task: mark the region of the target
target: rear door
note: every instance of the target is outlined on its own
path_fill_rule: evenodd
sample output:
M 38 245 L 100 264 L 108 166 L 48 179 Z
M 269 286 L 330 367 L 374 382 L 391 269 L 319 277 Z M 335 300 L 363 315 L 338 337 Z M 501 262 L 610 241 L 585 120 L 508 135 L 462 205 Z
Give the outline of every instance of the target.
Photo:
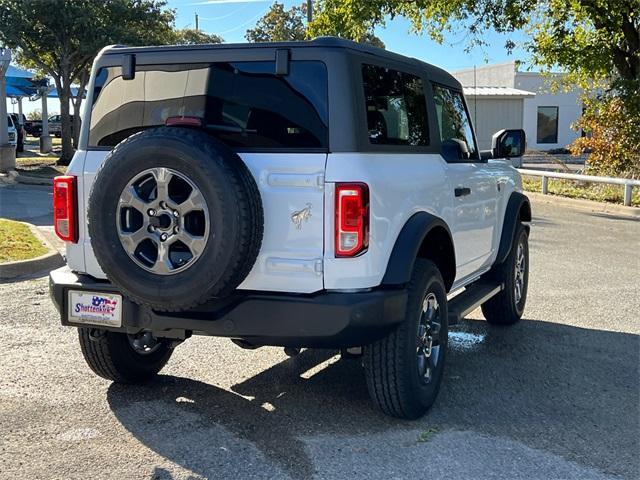
M 461 281 L 478 273 L 488 262 L 493 252 L 493 240 L 496 223 L 498 194 L 496 178 L 487 167 L 486 162 L 480 161 L 479 153 L 462 93 L 441 85 L 433 84 L 434 98 L 441 139 L 441 153 L 447 164 L 450 194 L 453 198 L 453 218 L 452 233 L 454 240 L 457 265 L 457 280 Z
M 168 118 L 198 118 L 206 132 L 233 148 L 248 166 L 260 190 L 264 213 L 264 234 L 261 250 L 253 269 L 239 288 L 252 290 L 297 292 L 308 293 L 323 289 L 324 211 L 324 175 L 328 147 L 327 76 L 326 65 L 317 61 L 291 61 L 287 75 L 276 75 L 274 61 L 217 61 L 182 64 L 145 64 L 143 56 L 137 59 L 135 78 L 123 80 L 120 66 L 106 67 L 96 73 L 84 174 L 84 196 L 87 201 L 95 175 L 110 149 L 129 136 L 143 129 L 163 126 Z M 85 261 L 90 274 L 102 276 L 87 238 Z

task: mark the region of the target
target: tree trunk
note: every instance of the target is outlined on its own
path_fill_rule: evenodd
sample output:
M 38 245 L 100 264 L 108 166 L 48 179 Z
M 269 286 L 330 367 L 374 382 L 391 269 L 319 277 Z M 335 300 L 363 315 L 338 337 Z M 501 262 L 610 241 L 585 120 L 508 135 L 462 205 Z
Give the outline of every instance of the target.
M 71 94 L 71 83 L 70 79 L 56 78 L 55 81 L 59 96 L 61 111 L 61 127 L 62 153 L 60 158 L 57 163 L 60 165 L 69 165 L 74 153 L 72 142 L 70 110 L 69 105 Z

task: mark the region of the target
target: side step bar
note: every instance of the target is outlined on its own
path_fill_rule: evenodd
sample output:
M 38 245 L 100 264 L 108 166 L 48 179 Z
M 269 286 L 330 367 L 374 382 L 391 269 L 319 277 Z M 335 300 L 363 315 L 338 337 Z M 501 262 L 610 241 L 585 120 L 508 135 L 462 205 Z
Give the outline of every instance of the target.
M 448 320 L 450 326 L 458 323 L 468 314 L 485 302 L 503 290 L 504 284 L 499 284 L 483 282 L 477 282 L 466 287 L 464 291 L 457 295 L 448 302 Z

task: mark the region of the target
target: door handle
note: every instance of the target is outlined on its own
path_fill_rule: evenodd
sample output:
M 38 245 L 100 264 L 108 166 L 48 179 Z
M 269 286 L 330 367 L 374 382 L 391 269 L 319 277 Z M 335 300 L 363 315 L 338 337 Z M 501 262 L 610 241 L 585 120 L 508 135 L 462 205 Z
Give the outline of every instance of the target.
M 456 197 L 460 197 L 470 195 L 471 193 L 471 189 L 467 187 L 456 187 L 454 191 Z

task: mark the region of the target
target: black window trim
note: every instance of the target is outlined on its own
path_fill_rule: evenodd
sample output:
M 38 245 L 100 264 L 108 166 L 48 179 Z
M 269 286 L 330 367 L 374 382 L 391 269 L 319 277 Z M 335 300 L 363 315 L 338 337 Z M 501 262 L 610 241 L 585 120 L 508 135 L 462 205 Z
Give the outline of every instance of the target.
M 459 159 L 455 161 L 449 161 L 442 156 L 443 160 L 449 163 L 487 163 L 488 159 L 481 159 L 480 153 L 476 136 L 475 126 L 473 125 L 467 103 L 466 98 L 462 89 L 454 87 L 450 85 L 443 84 L 432 80 L 431 85 L 447 89 L 453 92 L 460 94 L 463 100 L 463 104 L 467 118 L 471 127 L 472 134 L 477 158 L 463 159 Z M 438 137 L 439 153 L 442 153 L 441 148 L 441 144 L 440 133 L 437 115 L 436 113 L 434 121 L 438 128 Z M 435 93 L 432 88 L 432 94 L 433 92 L 432 101 L 435 109 L 435 99 L 434 97 Z
M 543 145 L 551 145 L 558 144 L 559 126 L 559 105 L 538 105 L 536 109 L 536 143 Z M 538 132 L 539 127 L 538 120 L 539 110 L 542 108 L 551 108 L 555 109 L 556 113 L 555 132 L 554 136 L 555 138 L 555 142 L 542 142 L 538 141 Z
M 300 58 L 289 61 L 305 62 L 313 61 L 323 64 L 327 74 L 327 90 L 326 94 L 327 116 L 327 123 L 325 131 L 325 147 L 263 147 L 229 146 L 231 150 L 238 153 L 331 153 L 330 122 L 330 111 L 331 107 L 330 103 L 329 80 L 329 66 L 325 60 L 320 58 Z M 275 61 L 274 59 L 250 58 L 251 59 L 233 60 L 210 59 L 199 61 L 187 61 L 179 63 L 191 65 L 219 63 L 258 62 Z M 86 138 L 86 143 L 84 151 L 111 151 L 116 146 L 98 146 L 89 144 L 89 132 L 90 122 L 88 122 Z M 157 60 L 151 62 L 147 61 L 141 62 L 135 68 L 142 67 L 146 70 L 149 67 L 160 66 L 168 64 L 176 64 L 179 62 L 157 63 Z M 96 76 L 100 69 L 105 68 L 122 67 L 116 62 L 106 62 L 101 65 L 93 65 L 96 70 Z M 85 101 L 83 108 L 87 108 L 86 112 L 90 115 L 92 106 L 89 102 Z M 92 82 L 87 87 L 87 91 L 93 91 L 95 86 L 92 78 Z M 160 125 L 148 128 L 171 128 Z
M 357 143 L 357 152 L 370 153 L 426 154 L 433 153 L 439 153 L 439 142 L 434 142 L 434 132 L 429 97 L 429 90 L 428 86 L 430 81 L 423 70 L 404 63 L 384 60 L 375 57 L 371 57 L 360 54 L 352 53 L 353 58 L 351 74 L 354 81 L 355 93 L 356 120 L 359 125 Z M 369 141 L 366 114 L 366 102 L 363 83 L 362 68 L 365 64 L 377 66 L 394 70 L 421 78 L 427 117 L 427 129 L 429 137 L 429 145 L 399 145 L 373 144 Z
M 422 73 L 416 73 L 389 65 L 379 64 L 375 62 L 364 61 L 360 63 L 358 82 L 362 91 L 364 108 L 364 121 L 366 136 L 366 142 L 370 145 L 376 147 L 391 147 L 403 151 L 407 149 L 418 149 L 431 147 L 432 143 L 429 113 L 426 86 L 427 81 Z M 422 85 L 422 89 L 425 109 L 425 113 L 427 121 L 426 129 L 427 135 L 427 145 L 408 145 L 386 144 L 379 144 L 371 143 L 368 133 L 367 112 L 366 99 L 364 94 L 363 67 L 367 65 L 384 68 L 398 72 L 402 74 L 409 75 L 420 79 Z

